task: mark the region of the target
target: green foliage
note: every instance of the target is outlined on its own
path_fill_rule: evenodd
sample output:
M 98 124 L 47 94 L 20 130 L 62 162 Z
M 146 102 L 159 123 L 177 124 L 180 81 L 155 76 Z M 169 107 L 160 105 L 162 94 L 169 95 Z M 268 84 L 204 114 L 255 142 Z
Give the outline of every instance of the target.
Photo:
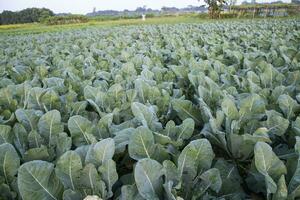
M 222 22 L 217 23 L 138 26 L 64 31 L 64 33 L 50 33 L 16 36 L 0 35 L 0 63 L 0 194 L 0 199 L 22 199 L 26 200 L 53 199 L 82 199 L 89 195 L 95 195 L 102 199 L 164 199 L 169 200 L 226 199 L 250 199 L 256 197 L 273 200 L 296 199 L 300 198 L 300 56 L 299 52 L 300 36 L 299 20 L 272 20 L 274 21 Z
M 43 19 L 41 22 L 48 25 L 57 25 L 68 24 L 81 23 L 85 23 L 89 21 L 88 17 L 87 17 L 83 15 L 68 15 L 66 16 L 51 16 Z
M 0 25 L 7 24 L 17 24 L 26 23 L 39 22 L 51 16 L 54 16 L 54 14 L 51 10 L 44 8 L 28 8 L 23 10 L 15 12 L 9 11 L 3 11 L 0 15 Z

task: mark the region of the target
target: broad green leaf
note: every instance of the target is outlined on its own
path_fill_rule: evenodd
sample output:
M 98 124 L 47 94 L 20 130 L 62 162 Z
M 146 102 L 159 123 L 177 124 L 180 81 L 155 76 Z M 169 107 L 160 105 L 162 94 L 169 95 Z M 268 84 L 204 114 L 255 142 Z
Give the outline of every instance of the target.
M 104 163 L 106 161 L 112 159 L 113 156 L 115 151 L 115 143 L 113 139 L 112 138 L 109 138 L 102 140 L 99 142 L 90 146 L 85 159 L 85 163 L 92 163 L 97 167 Z
M 176 198 L 174 194 L 172 192 L 174 191 L 173 187 L 173 183 L 170 181 L 168 182 L 167 182 L 164 184 L 163 185 L 165 193 L 165 199 L 170 200 L 176 200 Z
M 104 139 L 110 137 L 110 133 L 109 129 L 112 124 L 113 118 L 113 113 L 109 113 L 111 114 L 107 114 L 100 119 L 97 125 L 98 131 L 98 133 L 96 137 L 99 139 Z
M 56 176 L 58 177 L 63 184 L 65 189 L 69 188 L 75 191 L 76 189 L 76 177 L 78 177 L 79 173 L 82 168 L 81 158 L 80 157 L 76 152 L 72 151 L 68 151 L 62 155 L 58 160 L 56 164 L 55 171 Z
M 269 133 L 270 132 L 276 135 L 280 136 L 284 135 L 284 134 L 289 126 L 289 120 L 283 118 L 281 114 L 273 110 L 269 111 L 266 111 L 267 119 L 268 120 L 264 122 L 263 125 L 269 129 Z
M 25 128 L 28 132 L 37 128 L 37 124 L 39 119 L 42 115 L 42 112 L 34 110 L 30 110 L 18 109 L 15 113 L 17 119 Z
M 61 107 L 61 102 L 60 97 L 55 90 L 51 89 L 47 89 L 47 90 L 43 96 L 42 96 L 40 100 L 42 104 L 44 109 L 47 110 L 60 109 Z
M 222 184 L 222 181 L 219 170 L 215 168 L 212 168 L 206 171 L 202 174 L 201 174 L 200 178 L 203 182 L 204 185 L 205 183 L 206 188 L 209 188 L 218 193 L 221 188 Z
M 66 189 L 63 193 L 63 200 L 82 200 L 83 198 L 81 194 L 79 192 L 70 190 L 69 188 L 67 191 Z
M 286 184 L 284 175 L 282 175 L 279 180 L 277 184 L 277 190 L 272 199 L 275 200 L 283 200 L 287 199 L 288 193 Z
M 163 167 L 156 161 L 148 158 L 144 158 L 146 159 L 139 160 L 135 167 L 134 171 L 134 175 L 136 183 L 139 193 L 143 198 L 148 199 L 158 199 L 161 197 L 162 191 L 162 169 Z
M 246 120 L 250 118 L 251 119 L 253 115 L 257 114 L 261 114 L 265 112 L 265 107 L 266 105 L 263 99 L 257 94 L 251 94 L 241 99 L 240 104 L 240 109 L 239 114 Z
M 15 123 L 14 128 L 13 126 L 14 140 L 14 145 L 20 154 L 23 156 L 28 147 L 28 138 L 27 140 L 28 134 L 24 126 L 19 123 Z
M 139 193 L 135 185 L 123 185 L 121 189 L 121 193 L 120 200 L 144 200 L 144 199 Z
M 294 131 L 295 135 L 300 136 L 300 117 L 297 117 L 295 121 L 292 122 L 292 130 Z
M 9 185 L 3 183 L 1 184 L 0 185 L 0 198 L 3 199 L 15 199 L 17 198 L 17 194 L 10 189 Z
M 112 190 L 112 186 L 115 184 L 118 179 L 118 175 L 116 169 L 116 164 L 113 160 L 109 159 L 110 160 L 107 160 L 100 166 L 98 170 L 101 174 L 101 176 L 106 185 L 106 187 L 108 190 L 107 198 L 109 198 L 113 196 Z
M 18 155 L 15 149 L 11 144 L 7 143 L 4 143 L 0 145 L 0 175 L 4 177 L 6 184 L 10 184 L 14 177 L 17 173 L 18 169 L 20 165 L 20 160 Z
M 29 109 L 33 109 L 40 110 L 44 107 L 43 106 L 41 102 L 41 97 L 45 94 L 46 90 L 42 88 L 38 87 L 36 87 L 32 88 L 29 92 L 28 98 L 28 102 L 27 106 Z
M 81 158 L 81 160 L 84 166 L 86 156 L 89 149 L 90 149 L 90 145 L 83 145 L 79 147 L 78 147 L 74 150 Z
M 13 139 L 13 134 L 11 132 L 11 127 L 6 125 L 0 125 L 0 144 L 8 143 L 12 143 Z
M 265 175 L 270 174 L 275 176 L 273 177 L 279 178 L 282 174 L 286 174 L 286 168 L 284 164 L 275 154 L 272 150 L 272 148 L 267 144 L 263 142 L 257 142 L 254 149 L 254 156 L 256 169 L 262 174 Z
M 28 144 L 29 148 L 36 148 L 40 147 L 40 146 L 45 144 L 44 138 L 42 138 L 40 134 L 36 133 L 38 132 L 34 130 L 35 131 L 31 131 L 28 135 L 27 140 L 28 140 Z
M 218 159 L 214 166 L 214 168 L 218 169 L 219 170 L 222 181 L 222 186 L 220 192 L 221 194 L 226 195 L 236 193 L 240 193 L 238 194 L 243 195 L 243 190 L 241 186 L 241 184 L 242 180 L 240 176 L 237 168 L 235 165 L 228 162 L 223 159 Z
M 300 144 L 300 137 L 296 137 L 295 151 L 298 155 L 298 157 L 296 163 L 296 167 L 293 171 L 293 169 L 288 169 L 293 172 L 293 174 L 288 185 L 288 191 L 291 197 L 293 198 L 300 197 Z
M 169 120 L 171 121 L 168 121 L 165 127 L 165 129 L 161 132 L 165 135 L 170 138 L 176 138 L 177 136 L 177 130 L 175 122 L 173 120 Z
M 86 191 L 89 191 L 89 194 L 93 195 L 97 195 L 100 196 L 105 199 L 105 198 L 107 194 L 105 183 L 102 181 L 100 176 L 97 171 L 96 167 L 92 164 L 87 164 L 81 172 L 80 176 L 78 180 L 79 183 L 81 188 Z
M 143 104 L 136 102 L 135 102 L 131 104 L 131 109 L 134 116 L 139 120 L 142 125 L 154 131 L 160 130 L 162 127 L 162 125 L 160 124 L 156 115 L 156 108 L 153 106 L 147 106 Z
M 156 144 L 152 146 L 152 149 L 153 153 L 151 155 L 151 159 L 155 160 L 161 163 L 165 160 L 169 160 L 170 158 L 169 152 L 165 147 L 160 144 Z
M 253 152 L 255 144 L 259 141 L 264 142 L 271 142 L 267 133 L 269 129 L 263 128 L 259 128 L 259 129 L 255 131 L 252 135 L 248 134 L 239 135 L 237 134 L 229 134 L 228 137 L 227 142 L 229 143 L 230 153 L 231 151 L 233 157 L 237 158 L 235 159 L 245 160 L 251 156 Z
M 23 200 L 36 200 L 40 199 L 47 200 L 58 200 L 62 198 L 63 186 L 56 177 L 54 171 L 54 164 L 43 161 L 32 161 L 24 164 L 19 168 L 18 173 L 18 186 L 20 194 Z
M 62 123 L 61 122 L 61 117 L 60 112 L 56 110 L 52 110 L 43 115 L 39 120 L 38 124 L 38 128 L 39 134 L 43 136 L 48 143 L 50 148 L 50 146 L 51 142 L 53 137 L 59 136 L 57 135 L 62 132 L 64 128 Z
M 215 156 L 211 145 L 207 139 L 197 139 L 199 140 L 194 140 L 189 143 L 182 151 L 179 156 L 178 161 L 178 166 L 180 178 L 184 173 L 190 174 L 190 178 L 194 178 L 197 174 L 199 172 L 209 169 L 212 163 L 212 161 L 214 157 Z
M 267 144 L 263 142 L 257 142 L 257 143 L 254 148 L 254 158 L 255 166 L 259 173 L 263 174 L 264 175 L 267 189 L 267 193 L 275 193 L 277 189 L 276 182 L 275 184 L 274 180 L 277 181 L 281 176 L 282 175 L 287 173 L 287 170 L 284 164 L 275 154 L 272 150 L 272 148 Z
M 122 130 L 114 133 L 115 137 L 113 138 L 115 142 L 116 152 L 117 153 L 121 153 L 125 151 L 126 147 L 129 143 L 131 137 L 135 130 L 136 129 L 130 128 L 126 128 Z
M 68 128 L 71 134 L 72 138 L 72 140 L 75 146 L 79 146 L 87 144 L 91 144 L 95 142 L 96 140 L 94 136 L 92 134 L 92 123 L 87 119 L 79 115 L 78 115 L 71 117 L 68 121 Z
M 154 138 L 152 133 L 148 128 L 142 127 L 138 127 L 132 135 L 129 142 L 128 149 L 128 150 L 130 157 L 136 160 L 138 160 L 144 158 L 150 158 L 153 153 L 154 147 L 153 149 L 154 143 Z
M 68 136 L 67 133 L 66 133 L 63 132 L 58 134 L 58 137 L 56 137 L 54 142 L 55 142 L 56 157 L 58 157 L 65 153 L 66 152 L 71 149 L 72 144 L 72 140 L 71 137 Z
M 227 117 L 231 120 L 237 120 L 239 117 L 239 113 L 234 102 L 229 98 L 227 97 L 225 97 L 222 102 L 221 105 L 223 111 Z
M 191 102 L 187 100 L 175 99 L 172 101 L 172 105 L 174 109 L 178 114 L 179 118 L 182 120 L 184 120 L 188 118 L 192 118 L 195 122 L 195 124 L 199 125 L 202 124 L 202 120 L 200 111 L 196 108 L 195 107 Z
M 24 153 L 23 160 L 26 162 L 36 160 L 42 160 L 47 161 L 52 160 L 52 159 L 49 154 L 47 147 L 43 145 L 40 145 L 42 146 L 36 148 L 32 148 L 28 150 Z
M 181 139 L 184 140 L 189 139 L 192 135 L 194 130 L 195 124 L 194 120 L 191 118 L 187 118 L 187 120 L 186 118 L 178 128 L 179 129 L 177 133 L 177 140 Z
M 166 182 L 170 182 L 170 181 L 175 184 L 176 186 L 180 179 L 179 174 L 179 172 L 177 167 L 172 161 L 168 160 L 165 160 L 163 163 L 163 171 L 165 176 Z
M 300 107 L 300 105 L 292 98 L 289 95 L 283 94 L 279 96 L 278 100 L 278 104 L 281 110 L 284 114 L 287 119 L 289 119 L 295 116 L 295 111 L 299 111 Z

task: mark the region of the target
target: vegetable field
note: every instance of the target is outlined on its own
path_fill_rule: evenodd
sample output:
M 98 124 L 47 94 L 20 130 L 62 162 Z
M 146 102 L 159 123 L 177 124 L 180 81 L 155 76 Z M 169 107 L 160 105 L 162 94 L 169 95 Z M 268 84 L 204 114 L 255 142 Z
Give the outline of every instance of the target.
M 59 32 L 16 36 L 0 35 L 0 199 L 47 200 L 79 200 L 93 194 L 101 199 L 136 200 L 214 200 L 235 200 L 246 199 L 291 200 L 300 198 L 300 21 L 295 19 L 284 20 L 262 20 L 242 22 L 227 21 L 216 23 L 135 26 L 104 28 L 91 28 Z

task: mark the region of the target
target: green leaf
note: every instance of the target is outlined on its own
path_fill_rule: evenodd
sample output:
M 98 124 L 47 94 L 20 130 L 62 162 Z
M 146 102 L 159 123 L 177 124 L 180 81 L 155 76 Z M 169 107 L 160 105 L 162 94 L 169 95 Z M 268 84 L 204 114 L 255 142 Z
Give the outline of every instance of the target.
M 113 120 L 113 115 L 114 117 L 113 113 L 109 113 L 111 114 L 107 114 L 100 119 L 97 125 L 98 131 L 97 138 L 100 139 L 104 139 L 110 137 L 110 133 L 109 129 L 112 124 Z
M 163 163 L 163 171 L 165 176 L 165 180 L 167 180 L 164 182 L 171 182 L 175 184 L 173 185 L 177 185 L 180 179 L 179 174 L 178 168 L 177 167 L 173 162 L 169 160 L 165 160 Z
M 235 120 L 239 119 L 239 113 L 234 102 L 231 99 L 227 97 L 225 97 L 222 102 L 221 104 L 222 110 L 225 114 L 230 120 Z
M 284 114 L 287 119 L 290 119 L 295 116 L 295 112 L 297 109 L 298 111 L 300 107 L 297 102 L 297 101 L 292 98 L 289 95 L 283 94 L 279 96 L 278 101 L 279 106 L 281 110 Z
M 43 115 L 39 120 L 38 124 L 38 128 L 39 134 L 43 136 L 43 138 L 45 138 L 49 145 L 49 148 L 52 140 L 52 138 L 58 136 L 59 133 L 63 132 L 63 128 L 64 129 L 62 122 L 61 124 L 61 117 L 60 112 L 56 110 L 52 110 Z
M 137 186 L 131 185 L 124 185 L 123 187 L 122 185 L 121 192 L 121 197 L 120 195 L 121 200 L 128 200 L 126 199 L 135 200 L 144 200 L 144 199 L 139 193 L 136 187 Z
M 263 125 L 269 129 L 269 133 L 270 132 L 276 135 L 281 136 L 285 133 L 289 126 L 289 120 L 283 118 L 281 114 L 273 110 L 269 111 L 266 111 L 267 119 L 268 120 L 264 122 Z
M 46 200 L 58 200 L 62 198 L 63 186 L 56 177 L 54 171 L 54 165 L 50 163 L 43 161 L 32 161 L 24 164 L 19 168 L 18 173 L 18 185 L 19 191 L 23 200 L 37 200 L 41 199 Z
M 17 194 L 10 189 L 9 185 L 3 183 L 1 184 L 0 185 L 0 198 L 4 200 L 16 199 L 17 198 Z
M 60 96 L 54 91 L 56 90 L 51 89 L 47 89 L 47 90 L 43 96 L 42 96 L 40 100 L 42 104 L 44 109 L 47 110 L 60 109 L 61 107 L 61 103 Z
M 36 160 L 42 160 L 46 161 L 51 160 L 51 158 L 48 151 L 47 147 L 43 145 L 40 146 L 42 147 L 32 148 L 28 150 L 24 153 L 23 160 L 27 162 L 29 161 Z
M 25 128 L 28 132 L 32 130 L 36 130 L 38 121 L 42 114 L 42 112 L 34 110 L 30 110 L 18 109 L 15 113 L 17 119 Z
M 76 152 L 72 151 L 68 151 L 62 155 L 58 160 L 56 164 L 55 171 L 56 175 L 60 180 L 63 184 L 65 189 L 71 189 L 75 191 L 76 189 L 76 178 L 82 168 L 81 158 L 80 157 Z
M 241 99 L 240 104 L 240 112 L 239 110 L 240 116 L 242 116 L 244 120 L 250 119 L 257 114 L 261 114 L 265 112 L 265 103 L 263 99 L 257 94 L 251 94 Z
M 229 144 L 230 152 L 231 152 L 233 157 L 240 160 L 245 160 L 250 157 L 253 153 L 254 148 L 255 144 L 259 141 L 264 142 L 271 142 L 267 133 L 269 129 L 264 128 L 260 128 L 254 132 L 253 135 L 247 134 L 240 135 L 236 134 L 230 134 L 227 136 L 227 140 Z
M 214 166 L 214 168 L 215 168 L 219 170 L 222 181 L 222 186 L 220 192 L 223 195 L 227 195 L 235 193 L 240 194 L 242 199 L 243 195 L 243 190 L 241 186 L 241 184 L 242 180 L 240 176 L 237 168 L 235 165 L 228 162 L 223 159 L 218 159 Z
M 142 159 L 145 158 L 150 158 L 153 153 L 154 139 L 152 132 L 147 128 L 145 127 L 138 127 L 132 135 L 129 142 L 128 149 L 130 157 L 136 160 Z
M 92 123 L 87 119 L 79 115 L 78 115 L 71 117 L 68 121 L 68 128 L 71 134 L 72 138 L 72 140 L 75 146 L 79 146 L 87 144 L 91 144 L 95 142 L 96 140 L 94 136 L 92 134 Z
M 0 175 L 4 177 L 5 179 L 6 184 L 8 184 L 9 185 L 14 178 L 14 177 L 17 173 L 18 169 L 20 165 L 20 160 L 18 155 L 15 149 L 11 144 L 7 143 L 4 143 L 0 145 Z
M 209 169 L 212 163 L 212 161 L 214 157 L 215 156 L 211 145 L 207 139 L 197 139 L 199 140 L 194 140 L 192 141 L 184 148 L 179 156 L 178 161 L 179 175 L 181 176 L 185 173 L 189 174 L 190 178 L 194 178 L 197 174 L 197 172 L 200 172 Z
M 0 144 L 8 143 L 12 143 L 13 139 L 13 134 L 11 132 L 11 127 L 6 125 L 0 125 Z
M 100 176 L 97 171 L 96 167 L 92 164 L 87 164 L 81 172 L 78 181 L 80 185 L 80 187 L 84 189 L 85 190 L 92 191 L 88 193 L 91 195 L 96 195 L 100 196 L 105 199 L 105 198 L 107 194 L 105 183 L 102 181 Z
M 176 200 L 176 198 L 174 194 L 172 193 L 175 193 L 173 188 L 173 183 L 174 182 L 170 181 L 168 182 L 167 182 L 164 184 L 163 185 L 165 193 L 165 199 L 170 200 Z
M 82 200 L 83 198 L 83 197 L 79 192 L 70 190 L 69 188 L 67 191 L 66 189 L 63 193 L 63 200 Z
M 20 154 L 23 156 L 28 147 L 28 138 L 27 140 L 28 134 L 25 128 L 19 123 L 15 123 L 14 128 L 13 126 L 14 140 L 14 145 Z
M 293 198 L 300 197 L 300 144 L 300 137 L 296 137 L 295 151 L 298 155 L 298 157 L 296 163 L 297 163 L 296 166 L 295 170 L 289 169 L 289 170 L 293 172 L 293 174 L 288 185 L 288 191 L 291 197 Z
M 196 108 L 195 107 L 191 102 L 187 100 L 175 99 L 173 100 L 172 101 L 172 105 L 175 111 L 176 111 L 178 115 L 181 120 L 184 120 L 188 118 L 192 118 L 198 126 L 202 124 L 202 119 L 200 111 Z
M 212 168 L 206 171 L 202 174 L 201 174 L 200 178 L 203 182 L 203 183 L 206 187 L 204 188 L 209 188 L 218 193 L 220 191 L 222 184 L 222 180 L 218 169 L 214 168 Z
M 154 131 L 158 131 L 158 130 L 162 129 L 162 125 L 160 124 L 156 115 L 156 108 L 153 106 L 147 106 L 143 104 L 137 102 L 133 102 L 131 106 L 131 109 L 133 114 L 139 121 L 142 125 Z
M 113 139 L 112 138 L 109 138 L 102 140 L 99 142 L 90 146 L 85 159 L 85 163 L 92 163 L 97 167 L 104 163 L 106 161 L 112 159 L 113 156 L 115 151 L 115 143 Z
M 56 157 L 59 157 L 66 152 L 71 149 L 72 144 L 72 140 L 71 137 L 68 136 L 67 133 L 66 133 L 63 132 L 58 134 L 58 137 L 55 138 L 56 155 Z
M 131 137 L 135 130 L 136 129 L 130 128 L 126 128 L 122 130 L 115 133 L 114 132 L 115 137 L 113 138 L 115 142 L 116 149 L 116 153 L 121 153 L 125 151 L 126 147 L 129 143 Z
M 278 180 L 281 176 L 282 175 L 287 173 L 287 170 L 284 164 L 275 154 L 272 150 L 272 148 L 267 144 L 263 142 L 257 142 L 257 143 L 254 148 L 254 160 L 256 169 L 263 175 L 264 175 L 267 189 L 267 193 L 275 193 L 277 189 L 276 182 L 275 184 L 274 180 Z
M 113 196 L 112 190 L 112 186 L 115 184 L 118 179 L 118 175 L 116 169 L 116 164 L 113 160 L 109 159 L 110 160 L 107 160 L 100 166 L 98 170 L 101 174 L 101 176 L 105 183 L 108 190 L 107 198 L 109 198 Z
M 300 136 L 300 117 L 297 117 L 295 121 L 292 122 L 292 129 L 297 136 Z
M 28 144 L 29 148 L 39 148 L 40 146 L 45 144 L 44 140 L 41 136 L 41 135 L 36 132 L 38 131 L 33 130 L 35 131 L 31 131 L 28 135 L 27 140 L 28 140 Z
M 283 200 L 287 199 L 288 193 L 285 180 L 285 176 L 283 175 L 282 175 L 279 180 L 277 184 L 277 190 L 273 198 L 271 199 L 276 200 Z
M 148 199 L 158 199 L 161 197 L 163 180 L 162 179 L 162 169 L 163 167 L 156 161 L 148 158 L 144 158 L 146 159 L 139 160 L 135 167 L 134 171 L 134 175 L 136 183 L 139 193 L 143 198 Z
M 29 92 L 28 98 L 28 102 L 27 106 L 29 109 L 33 109 L 40 110 L 42 109 L 41 97 L 45 94 L 46 90 L 43 88 L 37 87 L 32 88 Z
M 178 128 L 177 135 L 177 140 L 181 139 L 184 140 L 189 139 L 192 135 L 194 131 L 195 123 L 193 119 L 191 118 L 187 118 L 187 120 L 186 118 Z

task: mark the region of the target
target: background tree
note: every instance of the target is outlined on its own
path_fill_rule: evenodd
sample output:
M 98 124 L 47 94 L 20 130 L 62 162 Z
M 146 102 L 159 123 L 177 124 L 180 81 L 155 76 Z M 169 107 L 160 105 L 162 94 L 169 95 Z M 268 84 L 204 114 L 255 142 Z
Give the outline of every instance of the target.
M 228 4 L 229 2 L 229 11 L 231 11 L 232 6 L 234 6 L 237 2 L 237 0 L 229 0 Z
M 226 0 L 204 0 L 205 3 L 208 4 L 208 8 L 209 14 L 211 18 L 219 18 L 220 16 L 220 14 L 222 10 L 223 6 L 227 4 Z M 197 0 L 199 1 L 201 0 Z
M 50 10 L 45 8 L 28 8 L 23 10 L 15 12 L 9 11 L 3 11 L 0 15 L 0 24 L 9 24 L 26 23 L 39 22 L 44 19 L 54 15 L 53 11 Z

